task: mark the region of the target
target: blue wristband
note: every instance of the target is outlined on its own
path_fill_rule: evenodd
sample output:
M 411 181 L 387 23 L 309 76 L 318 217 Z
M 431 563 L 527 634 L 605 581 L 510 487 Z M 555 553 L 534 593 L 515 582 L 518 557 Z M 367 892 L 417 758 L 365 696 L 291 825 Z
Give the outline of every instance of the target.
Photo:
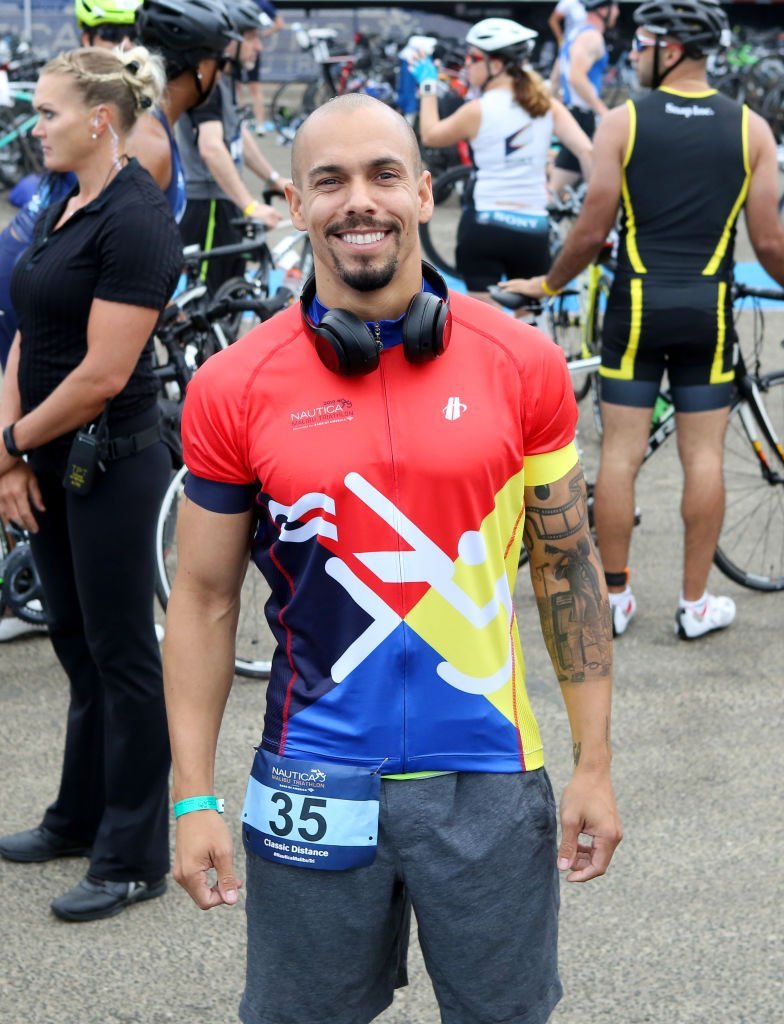
M 188 798 L 174 803 L 174 810 L 175 818 L 178 818 L 185 814 L 196 811 L 207 810 L 214 810 L 220 814 L 224 814 L 224 799 L 209 795 Z

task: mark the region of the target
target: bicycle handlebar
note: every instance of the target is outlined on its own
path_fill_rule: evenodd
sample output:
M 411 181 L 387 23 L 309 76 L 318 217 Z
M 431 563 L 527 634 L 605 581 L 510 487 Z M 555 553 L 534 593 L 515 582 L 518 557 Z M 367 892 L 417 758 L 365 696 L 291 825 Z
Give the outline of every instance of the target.
M 743 284 L 735 281 L 732 288 L 733 294 L 733 298 L 745 298 L 747 297 L 780 302 L 784 302 L 784 290 L 767 288 L 759 288 Z
M 225 298 L 210 306 L 203 314 L 209 323 L 223 318 L 233 313 L 241 313 L 245 312 L 254 313 L 263 319 L 269 318 L 279 311 L 287 307 L 291 302 L 293 295 L 290 289 L 282 286 L 277 289 L 275 294 L 266 299 L 244 298 Z
M 185 265 L 194 267 L 203 261 L 208 261 L 217 257 L 235 255 L 247 255 L 249 258 L 263 252 L 267 246 L 264 236 L 256 239 L 249 239 L 239 243 L 215 247 L 209 250 L 193 249 L 189 246 L 183 250 L 183 261 Z

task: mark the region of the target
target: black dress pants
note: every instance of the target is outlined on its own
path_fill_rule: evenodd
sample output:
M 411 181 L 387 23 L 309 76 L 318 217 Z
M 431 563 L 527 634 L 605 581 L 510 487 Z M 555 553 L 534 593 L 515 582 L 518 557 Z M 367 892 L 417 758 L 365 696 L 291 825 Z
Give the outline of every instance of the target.
M 110 881 L 155 880 L 166 874 L 170 865 L 168 835 L 168 779 L 170 759 L 160 656 L 154 629 L 153 609 L 155 570 L 154 536 L 157 513 L 170 476 L 171 462 L 167 447 L 160 441 L 137 454 L 109 463 L 88 496 L 71 495 L 62 487 L 62 473 L 34 466 L 47 510 L 39 516 L 40 531 L 32 537 L 32 548 L 51 618 L 50 635 L 56 654 L 71 683 L 61 784 L 57 798 L 46 812 L 42 824 L 55 833 L 92 846 L 89 874 Z

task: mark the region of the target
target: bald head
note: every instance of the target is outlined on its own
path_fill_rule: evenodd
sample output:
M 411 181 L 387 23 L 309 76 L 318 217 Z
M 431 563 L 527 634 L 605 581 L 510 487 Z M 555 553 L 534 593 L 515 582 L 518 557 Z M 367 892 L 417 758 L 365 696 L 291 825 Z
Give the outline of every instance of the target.
M 311 142 L 319 136 L 322 131 L 339 131 L 339 121 L 361 112 L 374 114 L 372 121 L 378 128 L 379 141 L 384 143 L 387 148 L 399 142 L 401 149 L 400 156 L 409 159 L 415 178 L 421 174 L 422 168 L 418 140 L 408 121 L 393 109 L 375 98 L 359 93 L 352 93 L 332 99 L 312 112 L 301 125 L 295 136 L 292 151 L 292 179 L 298 187 L 306 170 L 303 165 Z

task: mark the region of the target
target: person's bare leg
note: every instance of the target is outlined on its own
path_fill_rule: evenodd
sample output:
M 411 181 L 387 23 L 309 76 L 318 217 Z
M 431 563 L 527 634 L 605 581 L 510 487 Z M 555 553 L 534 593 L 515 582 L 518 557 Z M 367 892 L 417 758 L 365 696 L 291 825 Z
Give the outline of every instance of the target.
M 265 101 L 262 83 L 257 81 L 247 83 L 249 93 L 255 121 L 258 128 L 263 129 L 266 119 Z
M 632 532 L 634 524 L 634 484 L 647 448 L 652 413 L 652 409 L 631 407 L 601 402 L 601 412 L 604 431 L 602 441 L 599 473 L 594 489 L 594 519 L 601 561 L 606 573 L 623 574 L 628 564 Z M 611 593 L 623 593 L 625 585 L 607 585 Z
M 684 473 L 684 485 L 681 508 L 685 531 L 682 595 L 686 601 L 698 601 L 704 594 L 724 515 L 723 449 L 729 409 L 723 409 L 704 412 L 676 413 L 678 450 Z

